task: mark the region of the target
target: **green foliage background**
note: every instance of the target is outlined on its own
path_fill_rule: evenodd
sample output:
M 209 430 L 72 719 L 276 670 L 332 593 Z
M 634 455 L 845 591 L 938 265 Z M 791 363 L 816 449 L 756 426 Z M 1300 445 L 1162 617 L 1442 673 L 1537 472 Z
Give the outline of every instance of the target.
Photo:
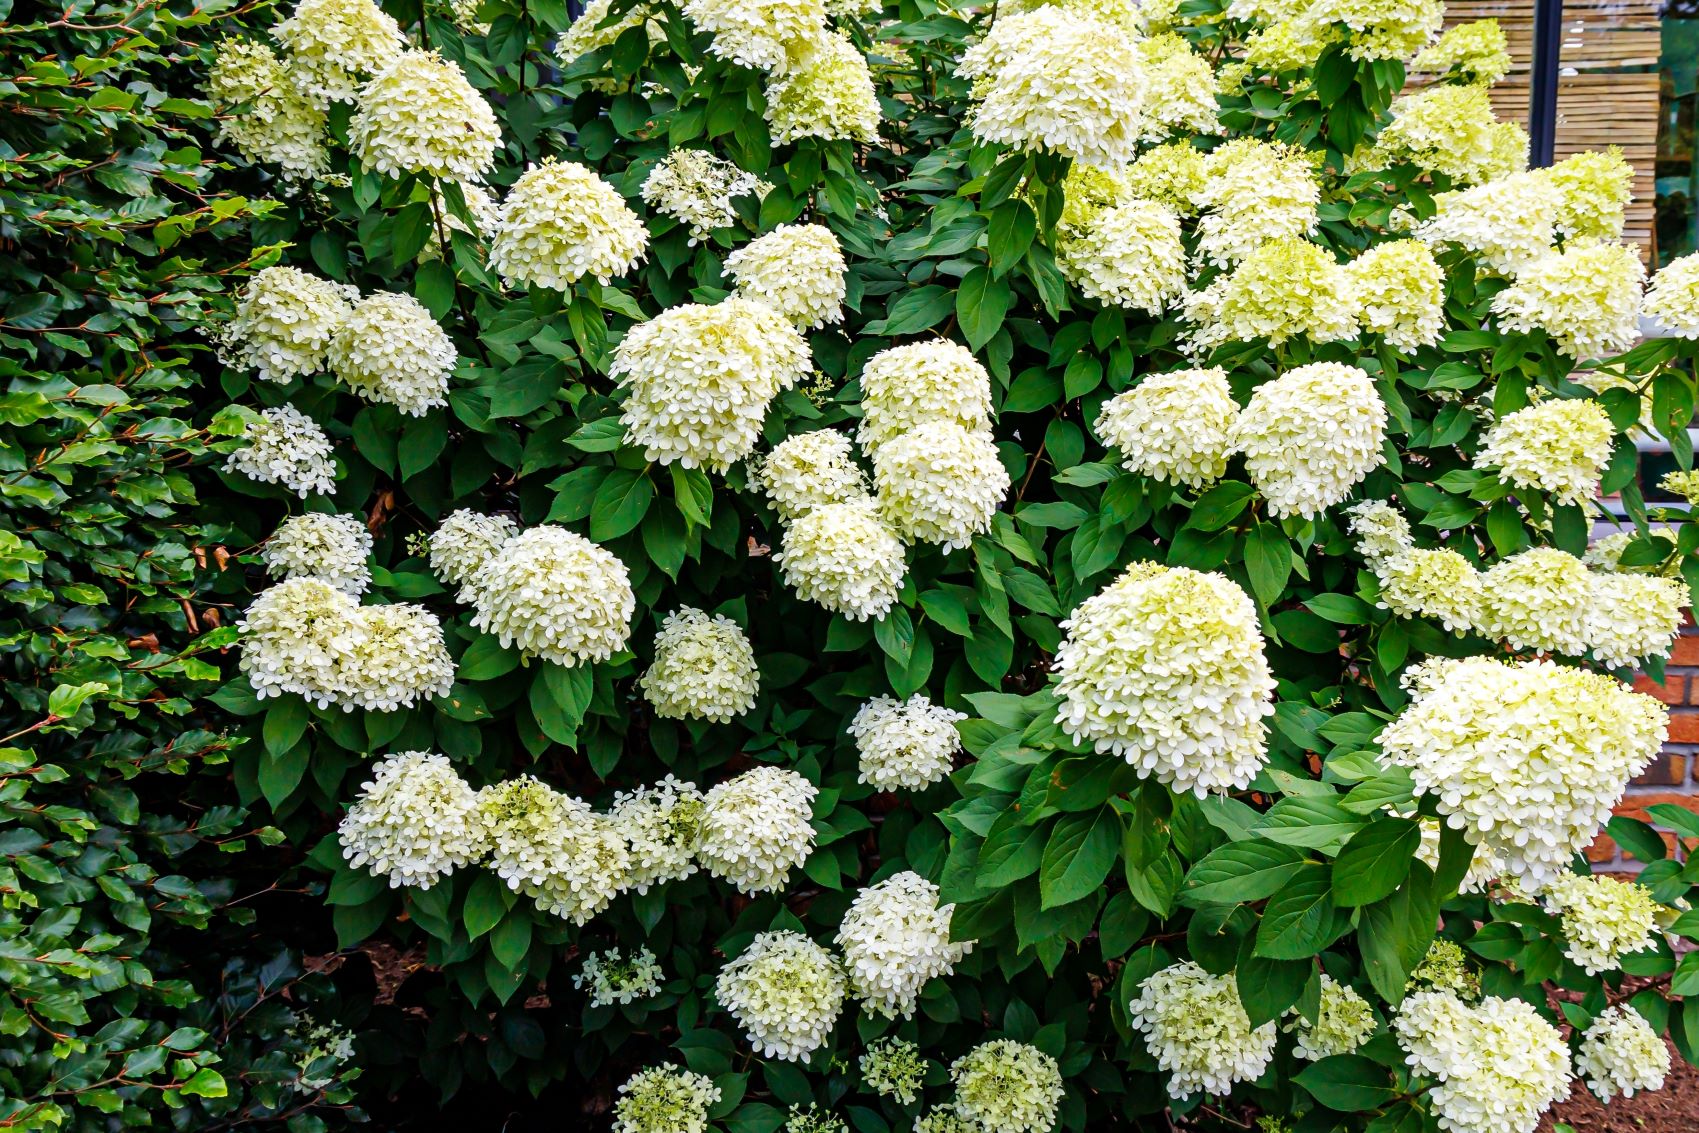
M 736 229 L 698 245 L 656 216 L 646 265 L 611 288 L 585 282 L 572 295 L 502 290 L 474 237 L 452 232 L 446 258 L 419 259 L 434 229 L 429 184 L 368 175 L 334 147 L 347 184 L 294 193 L 232 155 L 205 156 L 208 108 L 194 97 L 217 32 L 271 24 L 274 12 L 79 6 L 76 21 L 6 27 L 9 90 L 35 108 L 4 120 L 3 236 L 20 250 L 5 279 L 0 549 L 8 662 L 0 847 L 0 1095 L 39 1126 L 53 1104 L 95 1129 L 100 1111 L 173 1109 L 176 1123 L 204 1127 L 347 1102 L 350 1090 L 290 1093 L 302 1044 L 280 1044 L 303 1004 L 357 1029 L 364 1102 L 398 1125 L 436 1115 L 439 1095 L 487 1117 L 491 1100 L 536 1118 L 602 1114 L 633 1069 L 670 1058 L 716 1078 L 723 1129 L 771 1133 L 789 1106 L 816 1101 L 843 1111 L 859 1133 L 909 1128 L 914 1114 L 864 1092 L 853 1061 L 868 1038 L 894 1031 L 921 1043 L 938 1086 L 952 1057 L 1003 1033 L 1055 1054 L 1069 1083 L 1063 1128 L 1130 1128 L 1168 1102 L 1153 1061 L 1127 1029 L 1124 1006 L 1140 978 L 1182 955 L 1239 978 L 1256 1022 L 1317 1001 L 1320 969 L 1395 1002 L 1438 922 L 1482 964 L 1487 991 L 1545 1002 L 1546 985 L 1576 992 L 1562 1009 L 1577 1024 L 1623 995 L 1565 961 L 1554 920 L 1532 906 L 1455 896 L 1468 848 L 1448 836 L 1437 875 L 1413 859 L 1414 823 L 1378 815 L 1410 788 L 1370 759 L 1378 726 L 1404 702 L 1395 677 L 1411 659 L 1487 648 L 1374 608 L 1373 584 L 1336 521 L 1270 521 L 1238 472 L 1197 499 L 1125 473 L 1087 430 L 1101 403 L 1142 374 L 1181 366 L 1177 323 L 1099 309 L 1070 291 L 1050 254 L 1066 163 L 973 146 L 953 65 L 975 24 L 922 0 L 887 5 L 903 58 L 849 28 L 875 61 L 885 121 L 881 143 L 770 145 L 758 76 L 715 60 L 671 4 L 659 4 L 663 43 L 637 29 L 566 69 L 549 52 L 570 21 L 562 0 L 491 1 L 489 34 L 465 36 L 438 10 L 386 4 L 415 38 L 461 63 L 503 119 L 496 186 L 547 155 L 589 163 L 634 202 L 647 170 L 674 145 L 708 146 L 776 186 Z M 637 319 L 725 294 L 722 257 L 754 233 L 801 218 L 831 226 L 850 258 L 847 322 L 811 336 L 820 390 L 780 396 L 765 440 L 854 420 L 860 365 L 883 347 L 937 333 L 968 343 L 993 372 L 999 449 L 1016 486 L 990 534 L 955 554 L 917 548 L 900 607 L 875 625 L 848 623 L 794 597 L 771 566 L 780 527 L 745 480 L 653 466 L 622 444 L 608 350 Z M 669 772 L 707 787 L 759 762 L 792 767 L 819 784 L 816 849 L 784 895 L 745 900 L 705 875 L 621 899 L 582 930 L 541 914 L 477 868 L 426 892 L 398 890 L 341 864 L 333 828 L 375 754 L 443 750 L 476 785 L 527 771 L 597 804 Z M 1257 598 L 1280 688 L 1270 771 L 1243 797 L 1198 803 L 1071 744 L 1054 726 L 1047 674 L 1061 618 L 1138 557 L 1228 573 Z M 250 551 L 299 500 L 220 472 L 212 418 L 225 400 L 300 407 L 337 440 L 339 489 L 311 507 L 367 514 L 378 536 L 374 601 L 424 601 L 443 616 L 460 669 L 454 694 L 417 710 L 364 715 L 254 698 L 222 653 L 237 613 L 266 582 Z M 1238 397 L 1284 368 L 1320 358 L 1365 366 L 1388 404 L 1396 458 L 1363 485 L 1483 565 L 1539 541 L 1584 550 L 1586 519 L 1472 471 L 1480 401 L 1503 414 L 1542 390 L 1582 395 L 1546 339 L 1481 330 L 1494 286 L 1450 258 L 1447 338 L 1411 358 L 1349 344 L 1223 347 Z M 806 1067 L 755 1058 L 710 994 L 715 972 L 760 930 L 790 926 L 828 940 L 857 888 L 904 868 L 941 882 L 974 953 L 926 992 L 915 1020 L 889 1024 L 850 1014 Z M 411 291 L 444 322 L 462 356 L 447 409 L 408 419 L 319 378 L 278 388 L 217 367 L 200 334 L 205 313 L 242 273 L 280 260 L 370 290 Z M 632 654 L 588 669 L 526 664 L 475 630 L 409 545 L 458 506 L 568 525 L 620 555 L 640 599 Z M 655 720 L 633 687 L 661 616 L 683 603 L 729 614 L 747 627 L 763 669 L 759 707 L 726 726 Z M 1333 165 L 1376 129 L 1404 77 L 1397 64 L 1355 64 L 1335 49 L 1316 68 L 1223 101 L 1229 130 L 1313 147 Z M 1426 1130 L 1396 1048 L 1383 1034 L 1357 1054 L 1307 1067 L 1285 1052 L 1247 1102 L 1315 1129 Z M 973 714 L 962 730 L 973 761 L 925 794 L 878 795 L 858 783 L 847 721 L 869 696 L 918 692 Z M 1330 180 L 1319 239 L 1343 255 L 1382 237 L 1394 206 L 1430 210 L 1429 187 L 1408 170 Z M 1632 999 L 1692 1059 L 1699 1050 L 1699 963 L 1661 946 L 1626 965 L 1654 982 Z M 652 948 L 669 978 L 660 997 L 594 1009 L 569 983 L 583 953 L 611 946 Z M 1675 343 L 1652 342 L 1624 363 L 1647 382 L 1657 426 L 1680 437 L 1695 396 Z M 1641 823 L 1611 824 L 1666 903 L 1688 893 L 1699 875 Z M 1603 396 L 1622 435 L 1607 481 L 1645 531 L 1628 433 L 1642 402 L 1622 390 Z M 365 958 L 392 946 L 409 958 L 400 994 L 377 1002 Z M 1187 0 L 1201 48 L 1218 51 L 1236 34 L 1209 0 Z M 241 896 L 269 888 L 308 896 L 248 925 Z M 1690 581 L 1699 528 L 1684 524 L 1678 549 L 1644 539 L 1626 561 L 1680 552 Z M 301 984 L 293 946 L 337 954 L 342 967 Z M 243 858 L 240 885 L 216 852 L 277 842 Z M 1678 811 L 1660 817 L 1699 839 L 1699 823 Z M 1193 1109 L 1199 1128 L 1227 1127 L 1228 1117 Z M 453 185 L 446 204 L 474 229 Z

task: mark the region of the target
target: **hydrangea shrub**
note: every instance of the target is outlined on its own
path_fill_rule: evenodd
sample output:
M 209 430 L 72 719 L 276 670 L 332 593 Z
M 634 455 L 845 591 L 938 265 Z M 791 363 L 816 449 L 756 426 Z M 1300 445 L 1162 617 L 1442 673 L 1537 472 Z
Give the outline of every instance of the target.
M 221 474 L 228 519 L 255 543 L 240 666 L 219 700 L 254 719 L 236 780 L 302 851 L 344 948 L 377 937 L 423 956 L 409 993 L 428 1018 L 375 1010 L 364 1029 L 374 1086 L 527 1091 L 638 1133 L 674 1130 L 1026 1133 L 1139 1126 L 1164 1109 L 1186 1127 L 1524 1133 L 1582 1081 L 1603 1098 L 1661 1084 L 1667 1034 L 1685 1058 L 1699 1054 L 1690 812 L 1660 809 L 1678 844 L 1611 810 L 1667 738 L 1665 708 L 1626 683 L 1636 665 L 1658 673 L 1699 581 L 1699 529 L 1636 484 L 1635 437 L 1661 432 L 1689 468 L 1699 268 L 1680 262 L 1651 280 L 1620 237 L 1631 172 L 1614 152 L 1528 170 L 1526 134 L 1493 118 L 1485 87 L 1509 67 L 1495 24 L 1447 31 L 1437 2 L 1016 0 L 980 9 L 807 0 L 596 1 L 574 21 L 557 2 L 379 10 L 368 0 L 305 0 L 270 36 L 218 48 L 231 178 L 281 202 L 252 231 L 273 253 L 214 328 L 241 434 Z M 1584 849 L 1603 829 L 1645 866 L 1633 881 L 1590 880 Z M 1666 333 L 1635 345 L 1641 314 Z

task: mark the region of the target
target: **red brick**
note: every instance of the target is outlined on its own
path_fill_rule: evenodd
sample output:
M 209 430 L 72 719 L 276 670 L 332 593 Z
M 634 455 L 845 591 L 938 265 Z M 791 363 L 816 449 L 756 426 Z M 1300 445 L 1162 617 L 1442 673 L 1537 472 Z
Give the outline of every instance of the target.
M 1669 726 L 1669 741 L 1677 743 L 1699 743 L 1699 712 L 1675 712 L 1670 715 Z
M 1652 762 L 1644 772 L 1633 780 L 1634 785 L 1648 787 L 1679 787 L 1686 782 L 1688 761 L 1686 756 L 1668 752 L 1662 752 Z
M 1589 861 L 1595 864 L 1613 861 L 1617 855 L 1617 848 L 1613 840 L 1608 835 L 1600 834 L 1585 851 L 1586 856 Z
M 1669 803 L 1699 813 L 1699 796 L 1685 792 L 1661 792 L 1628 796 L 1616 808 L 1617 814 L 1655 823 L 1649 816 L 1646 808 L 1655 805 Z
M 1699 635 L 1689 634 L 1684 634 L 1676 640 L 1668 662 L 1673 665 L 1686 666 L 1699 665 Z
M 1688 682 L 1686 675 L 1674 674 L 1667 674 L 1664 683 L 1659 684 L 1644 674 L 1637 674 L 1634 681 L 1635 691 L 1651 696 L 1667 704 L 1683 704 L 1687 690 Z

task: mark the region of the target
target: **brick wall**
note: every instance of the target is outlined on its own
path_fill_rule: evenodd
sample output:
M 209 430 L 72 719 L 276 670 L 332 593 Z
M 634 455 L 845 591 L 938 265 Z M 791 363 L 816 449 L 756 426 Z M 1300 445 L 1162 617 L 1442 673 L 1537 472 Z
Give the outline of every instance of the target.
M 1699 632 L 1690 621 L 1671 653 L 1662 685 L 1642 673 L 1635 680 L 1636 690 L 1657 698 L 1670 706 L 1669 741 L 1660 756 L 1629 787 L 1617 813 L 1649 822 L 1645 808 L 1660 803 L 1672 803 L 1699 811 Z M 1622 854 L 1611 838 L 1602 834 L 1588 851 L 1588 858 L 1610 869 L 1637 870 L 1640 864 Z

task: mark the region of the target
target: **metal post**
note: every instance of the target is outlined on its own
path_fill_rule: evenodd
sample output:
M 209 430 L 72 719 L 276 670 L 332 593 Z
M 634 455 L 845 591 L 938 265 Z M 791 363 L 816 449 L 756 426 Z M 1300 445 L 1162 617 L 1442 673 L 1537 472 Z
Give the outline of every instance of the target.
M 1553 164 L 1562 35 L 1563 0 L 1534 0 L 1534 14 L 1529 115 L 1530 165 L 1537 168 Z

